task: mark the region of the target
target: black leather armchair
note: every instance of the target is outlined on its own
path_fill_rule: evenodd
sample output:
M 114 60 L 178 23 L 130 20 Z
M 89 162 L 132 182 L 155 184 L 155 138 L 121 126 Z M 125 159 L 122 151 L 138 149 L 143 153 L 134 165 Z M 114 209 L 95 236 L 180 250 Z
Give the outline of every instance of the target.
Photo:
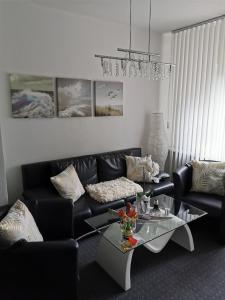
M 55 234 L 52 237 L 48 231 L 49 238 L 43 242 L 27 242 L 22 239 L 9 248 L 0 250 L 1 271 L 0 272 L 0 291 L 1 299 L 8 300 L 22 300 L 59 299 L 66 299 L 71 300 L 77 299 L 78 264 L 78 244 L 76 240 L 68 239 L 70 232 L 66 231 L 64 226 L 64 239 L 61 233 L 61 240 L 57 240 L 53 241 Z M 6 206 L 0 208 L 0 221 L 10 208 Z M 43 236 L 46 236 L 43 231 Z
M 225 244 L 225 197 L 217 195 L 191 191 L 192 183 L 192 174 L 193 170 L 191 164 L 187 164 L 184 166 L 180 167 L 177 171 L 173 173 L 174 188 L 174 192 L 175 202 L 178 210 L 180 201 L 183 201 L 193 205 L 207 212 L 210 217 L 219 223 L 219 239 L 221 243 Z

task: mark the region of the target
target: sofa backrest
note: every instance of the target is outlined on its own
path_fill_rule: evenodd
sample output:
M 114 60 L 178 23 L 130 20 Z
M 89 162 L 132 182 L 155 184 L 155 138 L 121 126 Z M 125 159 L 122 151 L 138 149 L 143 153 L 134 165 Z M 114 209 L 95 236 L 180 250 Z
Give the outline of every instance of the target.
M 104 153 L 99 155 L 97 155 L 98 174 L 98 178 L 99 182 L 111 180 L 115 179 L 119 177 L 126 176 L 127 172 L 125 155 L 126 156 L 141 156 L 141 151 L 140 147 L 135 149 L 128 149 L 115 152 Z
M 77 173 L 80 180 L 83 185 L 89 184 L 93 184 L 98 182 L 97 169 L 97 161 L 95 156 L 90 155 L 88 156 L 76 157 L 72 158 L 64 159 L 56 161 L 50 162 L 51 173 L 53 177 L 54 176 L 58 174 L 64 170 L 70 165 L 72 164 L 76 170 Z
M 127 149 L 103 153 L 69 158 L 23 165 L 22 164 L 22 168 L 23 186 L 24 190 L 38 187 L 42 186 L 46 186 L 53 187 L 50 181 L 50 177 L 56 175 L 62 171 L 71 164 L 73 164 L 83 185 L 89 184 L 96 183 L 100 181 L 104 181 L 114 179 L 121 176 L 126 176 L 126 166 L 125 155 L 137 156 L 141 156 L 141 148 L 131 148 Z

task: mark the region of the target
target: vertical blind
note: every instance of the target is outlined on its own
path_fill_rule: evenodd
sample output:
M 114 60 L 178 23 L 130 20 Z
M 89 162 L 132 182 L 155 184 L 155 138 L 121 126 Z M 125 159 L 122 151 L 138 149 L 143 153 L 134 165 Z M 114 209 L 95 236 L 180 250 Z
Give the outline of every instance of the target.
M 174 33 L 173 40 L 173 58 L 176 65 L 176 71 L 171 81 L 172 87 L 171 103 L 173 112 L 172 125 L 172 137 L 170 153 L 170 167 L 172 171 L 179 166 L 194 159 L 200 160 L 204 159 L 209 160 L 221 160 L 225 161 L 225 19 L 220 19 L 215 21 L 189 29 Z

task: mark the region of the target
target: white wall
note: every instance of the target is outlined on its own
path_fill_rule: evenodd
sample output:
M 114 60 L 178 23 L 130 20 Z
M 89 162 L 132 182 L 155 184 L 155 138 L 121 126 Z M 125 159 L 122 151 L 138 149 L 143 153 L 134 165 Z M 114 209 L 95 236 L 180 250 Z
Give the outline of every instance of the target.
M 6 204 L 7 204 L 8 200 L 7 189 L 6 177 L 5 168 L 4 154 L 3 143 L 1 132 L 1 118 L 3 115 L 3 109 L 1 109 L 2 107 L 0 106 L 0 206 Z M 3 29 L 1 25 L 0 27 L 0 70 L 2 69 L 3 57 L 2 55 L 3 49 L 1 41 L 3 40 Z M 3 88 L 1 84 L 1 71 L 0 73 L 0 92 Z M 0 21 L 2 18 L 2 12 L 0 9 Z
M 2 55 L 4 59 L 0 75 L 0 105 L 2 129 L 6 156 L 6 165 L 9 196 L 10 201 L 14 201 L 22 192 L 20 165 L 27 163 L 67 157 L 74 155 L 88 154 L 130 147 L 141 146 L 146 149 L 148 133 L 148 118 L 150 113 L 155 110 L 158 97 L 158 83 L 144 79 L 124 79 L 124 117 L 100 117 L 61 119 L 57 118 L 49 119 L 14 119 L 10 117 L 10 109 L 8 79 L 6 74 L 12 72 L 59 77 L 65 77 L 94 79 L 103 79 L 98 61 L 94 57 L 94 53 L 105 54 L 115 54 L 117 47 L 128 47 L 128 26 L 104 22 L 59 11 L 26 4 L 5 3 L 0 5 L 2 14 L 0 26 L 3 30 L 3 37 L 0 42 L 3 46 Z M 145 49 L 146 45 L 146 36 L 144 31 L 134 30 L 134 48 Z M 153 51 L 160 51 L 160 36 L 153 32 L 152 39 Z M 110 80 L 118 80 L 114 78 Z

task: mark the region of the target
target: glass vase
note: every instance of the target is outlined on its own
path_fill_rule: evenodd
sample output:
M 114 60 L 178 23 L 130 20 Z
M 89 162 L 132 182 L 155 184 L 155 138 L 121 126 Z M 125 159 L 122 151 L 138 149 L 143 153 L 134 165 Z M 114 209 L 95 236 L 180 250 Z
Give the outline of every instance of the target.
M 136 219 L 131 218 L 127 218 L 122 220 L 121 221 L 120 225 L 123 238 L 123 239 L 127 239 L 132 236 L 133 236 L 134 232 L 136 228 Z

